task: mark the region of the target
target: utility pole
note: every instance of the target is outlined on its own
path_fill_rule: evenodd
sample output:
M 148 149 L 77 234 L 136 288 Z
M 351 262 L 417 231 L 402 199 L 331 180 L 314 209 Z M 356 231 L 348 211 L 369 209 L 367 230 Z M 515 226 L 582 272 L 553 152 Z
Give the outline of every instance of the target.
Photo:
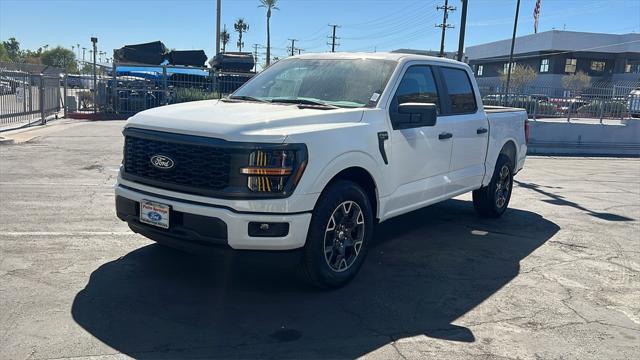
M 298 51 L 298 55 L 299 55 L 302 53 L 300 52 L 304 50 L 299 48 L 296 50 Z
M 254 72 L 257 72 L 258 60 L 258 50 L 259 44 L 253 44 L 254 48 Z
M 335 52 L 335 47 L 341 44 L 336 43 L 336 40 L 340 38 L 336 37 L 336 28 L 338 28 L 341 26 L 334 24 L 329 24 L 330 27 L 332 27 L 332 34 L 329 38 L 331 39 L 331 43 L 328 43 L 328 45 L 331 45 L 331 52 Z
M 444 49 L 445 43 L 445 36 L 446 30 L 454 27 L 453 25 L 447 24 L 448 12 L 456 10 L 455 6 L 448 6 L 448 0 L 445 0 L 444 6 L 437 6 L 436 9 L 444 11 L 443 16 L 443 22 L 434 26 L 442 28 L 441 43 L 439 57 L 444 57 L 445 55 Z
M 295 48 L 295 41 L 297 41 L 297 39 L 287 39 L 291 41 L 290 54 L 290 56 L 294 56 Z
M 216 47 L 216 55 L 220 53 L 220 33 L 221 13 L 221 0 L 217 0 L 216 13 L 216 41 L 215 39 Z
M 462 61 L 463 57 L 464 49 L 464 45 L 466 25 L 467 11 L 468 0 L 461 0 L 462 2 L 461 20 L 460 25 L 459 43 L 458 46 L 457 61 Z
M 507 97 L 509 93 L 510 80 L 511 76 L 513 57 L 515 42 L 516 38 L 518 18 L 519 14 L 520 0 L 517 0 L 516 10 L 515 15 L 513 32 L 511 44 L 507 73 L 507 78 L 505 90 L 505 97 L 504 101 L 506 106 Z

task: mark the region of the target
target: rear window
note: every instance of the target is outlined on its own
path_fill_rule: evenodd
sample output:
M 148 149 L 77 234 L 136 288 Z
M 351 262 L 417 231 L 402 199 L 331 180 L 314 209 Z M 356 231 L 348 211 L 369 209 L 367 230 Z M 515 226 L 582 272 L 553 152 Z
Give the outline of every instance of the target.
M 470 80 L 466 71 L 459 69 L 442 67 L 441 69 L 444 81 L 448 90 L 449 100 L 451 107 L 451 114 L 457 114 L 472 113 L 477 110 L 475 95 Z

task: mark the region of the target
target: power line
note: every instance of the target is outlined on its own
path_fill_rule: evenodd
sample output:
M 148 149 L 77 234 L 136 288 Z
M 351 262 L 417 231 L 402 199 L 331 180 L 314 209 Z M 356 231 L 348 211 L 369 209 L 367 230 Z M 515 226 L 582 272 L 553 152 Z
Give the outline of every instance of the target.
M 390 20 L 396 18 L 401 21 L 406 18 L 407 15 L 412 14 L 419 12 L 427 7 L 429 5 L 420 4 L 418 8 L 411 8 L 416 4 L 422 3 L 422 1 L 414 1 L 414 2 L 396 11 L 391 12 L 381 17 L 376 18 L 359 23 L 351 24 L 344 25 L 345 28 L 362 28 L 369 29 L 373 27 L 379 27 L 380 25 L 384 25 L 389 24 Z
M 335 52 L 335 49 L 336 45 L 340 45 L 336 43 L 336 39 L 340 39 L 336 37 L 336 28 L 341 26 L 339 26 L 335 24 L 329 24 L 330 27 L 332 27 L 332 35 L 330 36 L 331 40 L 331 43 L 328 43 L 328 45 L 331 45 L 331 52 Z
M 442 30 L 440 50 L 439 56 L 444 58 L 444 52 L 445 38 L 446 30 L 454 27 L 453 25 L 447 24 L 448 14 L 449 11 L 454 11 L 457 9 L 453 6 L 448 6 L 448 0 L 444 0 L 444 6 L 437 6 L 436 9 L 444 11 L 443 15 L 443 19 L 441 24 L 437 24 L 436 27 L 440 27 Z

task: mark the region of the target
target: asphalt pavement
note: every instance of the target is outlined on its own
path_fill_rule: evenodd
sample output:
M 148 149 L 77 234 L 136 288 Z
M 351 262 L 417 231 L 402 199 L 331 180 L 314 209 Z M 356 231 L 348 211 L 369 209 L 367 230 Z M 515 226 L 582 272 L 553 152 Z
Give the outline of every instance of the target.
M 19 134 L 17 144 L 0 146 L 0 359 L 105 358 L 265 358 L 478 359 L 640 359 L 640 158 L 530 157 L 517 179 L 509 211 L 499 220 L 478 219 L 467 195 L 402 216 L 379 225 L 369 255 L 358 277 L 348 285 L 335 291 L 319 291 L 305 284 L 299 275 L 295 253 L 285 256 L 230 253 L 204 257 L 164 248 L 132 232 L 115 217 L 113 188 L 122 154 L 122 121 L 66 122 Z

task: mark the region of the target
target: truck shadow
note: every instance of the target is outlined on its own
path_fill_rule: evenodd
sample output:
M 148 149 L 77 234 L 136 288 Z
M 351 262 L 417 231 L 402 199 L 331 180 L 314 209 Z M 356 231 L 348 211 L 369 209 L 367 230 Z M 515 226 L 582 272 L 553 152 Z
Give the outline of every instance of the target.
M 200 257 L 153 245 L 146 246 L 101 266 L 92 273 L 86 287 L 76 295 L 71 311 L 75 321 L 88 332 L 114 349 L 133 357 L 152 358 L 216 357 L 221 358 L 352 358 L 364 355 L 400 338 L 419 335 L 456 341 L 471 342 L 476 340 L 470 329 L 452 324 L 460 317 L 480 304 L 518 275 L 520 261 L 553 236 L 560 229 L 557 225 L 532 212 L 510 209 L 499 221 L 476 218 L 470 201 L 451 200 L 391 220 L 378 226 L 375 238 L 362 271 L 354 281 L 343 288 L 331 291 L 319 291 L 305 284 L 298 274 L 296 254 L 261 256 L 239 253 L 208 257 Z
M 531 190 L 548 197 L 548 199 L 543 199 L 544 202 L 555 205 L 562 206 L 568 206 L 584 212 L 594 217 L 608 221 L 633 221 L 634 219 L 624 216 L 608 212 L 596 212 L 568 199 L 549 190 L 545 190 L 542 188 L 549 188 L 549 187 L 536 184 L 537 183 L 527 183 L 514 180 L 514 183 L 520 187 Z

